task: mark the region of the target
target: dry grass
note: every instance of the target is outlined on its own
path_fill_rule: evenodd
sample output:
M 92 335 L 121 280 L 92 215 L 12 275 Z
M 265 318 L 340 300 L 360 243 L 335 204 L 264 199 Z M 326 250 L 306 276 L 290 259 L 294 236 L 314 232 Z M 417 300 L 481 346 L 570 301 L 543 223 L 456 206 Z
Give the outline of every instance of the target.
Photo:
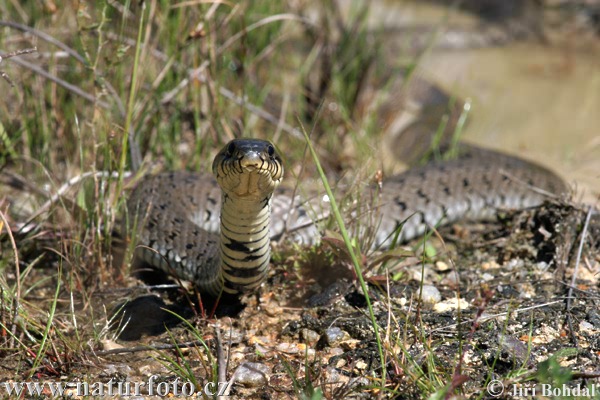
M 2 358 L 12 361 L 7 379 L 72 376 L 84 364 L 94 378 L 94 365 L 103 366 L 92 354 L 116 336 L 108 328 L 111 319 L 101 299 L 129 279 L 128 260 L 114 258 L 115 230 L 127 191 L 137 177 L 153 168 L 206 170 L 219 145 L 239 135 L 273 139 L 290 159 L 302 160 L 302 138 L 297 126 L 298 117 L 306 126 L 317 126 L 315 140 L 323 156 L 357 131 L 353 116 L 360 87 L 375 55 L 364 27 L 364 9 L 356 10 L 354 18 L 340 25 L 342 18 L 334 2 L 316 8 L 300 2 L 178 3 L 154 1 L 121 5 L 115 2 L 54 4 L 3 4 L 0 48 L 4 55 L 4 101 L 0 106 L 0 162 L 3 171 L 0 204 L 2 235 L 2 309 L 0 322 L 3 332 Z M 336 104 L 336 112 L 326 111 L 317 122 L 316 112 L 322 101 Z M 328 156 L 330 170 L 340 169 L 344 159 Z M 324 133 L 339 125 L 334 135 Z M 355 52 L 357 43 L 366 51 Z M 290 164 L 288 171 L 300 171 Z

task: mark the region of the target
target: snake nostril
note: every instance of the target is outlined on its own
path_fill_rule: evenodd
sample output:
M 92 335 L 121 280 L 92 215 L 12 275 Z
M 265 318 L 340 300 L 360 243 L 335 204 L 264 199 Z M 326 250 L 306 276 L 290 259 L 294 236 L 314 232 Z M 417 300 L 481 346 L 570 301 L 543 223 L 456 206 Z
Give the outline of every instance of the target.
M 263 162 L 260 156 L 257 152 L 247 152 L 240 160 L 240 165 L 245 168 L 260 168 Z

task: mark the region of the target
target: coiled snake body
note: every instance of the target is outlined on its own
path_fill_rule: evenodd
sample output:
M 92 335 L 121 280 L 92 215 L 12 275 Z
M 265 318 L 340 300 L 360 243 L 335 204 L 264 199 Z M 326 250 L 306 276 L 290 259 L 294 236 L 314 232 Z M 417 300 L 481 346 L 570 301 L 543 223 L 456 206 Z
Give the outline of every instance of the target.
M 292 236 L 306 244 L 315 243 L 319 236 L 305 201 L 276 188 L 284 175 L 281 160 L 271 142 L 251 139 L 234 139 L 214 157 L 213 176 L 187 172 L 169 172 L 145 178 L 135 189 L 128 202 L 128 225 L 139 226 L 137 256 L 154 266 L 196 283 L 201 292 L 216 296 L 222 292 L 234 294 L 251 290 L 259 286 L 265 277 L 270 259 L 270 239 L 282 235 L 286 229 L 293 231 Z M 501 209 L 525 208 L 541 204 L 548 193 L 562 194 L 568 189 L 559 177 L 545 168 L 514 157 L 487 150 L 482 150 L 476 154 L 451 161 L 436 163 L 413 169 L 384 181 L 380 195 L 370 215 L 377 228 L 373 245 L 385 247 L 398 227 L 402 226 L 400 240 L 408 240 L 423 233 L 429 227 L 464 219 L 490 219 Z M 323 205 L 312 201 L 310 208 L 322 212 Z

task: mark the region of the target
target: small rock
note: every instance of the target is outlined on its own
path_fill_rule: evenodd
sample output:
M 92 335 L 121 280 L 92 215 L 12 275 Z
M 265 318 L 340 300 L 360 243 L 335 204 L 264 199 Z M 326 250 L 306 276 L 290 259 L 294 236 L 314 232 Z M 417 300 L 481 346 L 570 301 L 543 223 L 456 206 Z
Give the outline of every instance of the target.
M 295 354 L 300 353 L 309 356 L 315 356 L 315 350 L 310 348 L 304 343 L 281 343 L 276 346 L 276 350 L 283 353 L 291 354 Z
M 587 319 L 596 329 L 600 329 L 600 313 L 596 310 L 592 308 L 587 313 Z
M 102 349 L 106 351 L 115 349 L 119 349 L 124 348 L 124 346 L 114 341 L 110 340 L 103 340 L 100 342 L 102 346 Z
M 530 353 L 527 345 L 514 337 L 510 335 L 499 334 L 498 341 L 499 339 L 500 348 L 509 355 L 509 361 L 518 363 L 519 366 L 527 362 L 531 362 L 528 357 Z
M 329 383 L 338 383 L 340 380 L 340 374 L 337 368 L 331 367 L 331 366 L 326 368 L 326 382 Z
M 328 350 L 330 351 L 328 352 L 330 356 L 334 356 L 338 355 L 338 356 L 344 353 L 345 351 L 340 347 L 334 347 Z
M 446 263 L 443 261 L 437 261 L 436 260 L 435 265 L 436 270 L 441 272 L 450 270 L 450 266 Z
M 349 381 L 348 386 L 350 388 L 365 387 L 371 384 L 371 381 L 365 377 L 364 376 L 362 377 L 358 377 L 354 378 Z
M 340 346 L 347 351 L 354 350 L 355 350 L 361 345 L 362 341 L 357 339 L 348 338 L 346 337 L 341 343 L 340 341 Z
M 537 263 L 533 266 L 539 271 L 543 271 L 542 272 L 546 271 L 550 268 L 550 264 L 546 263 L 548 262 L 541 261 Z
M 524 299 L 531 299 L 536 297 L 536 289 L 534 285 L 528 282 L 524 282 L 519 285 L 520 292 L 519 294 L 519 298 Z
M 489 282 L 495 279 L 495 276 L 492 274 L 486 272 L 480 275 L 481 279 L 481 280 L 485 282 Z
M 262 355 L 267 355 L 270 351 L 271 350 L 267 347 L 263 346 L 259 344 L 255 344 L 254 347 L 256 353 Z
M 597 330 L 592 323 L 585 321 L 581 321 L 579 327 L 580 331 L 583 332 L 591 333 L 593 334 L 597 332 Z
M 459 308 L 463 310 L 468 309 L 470 306 L 466 300 L 462 299 L 452 298 L 436 303 L 434 307 L 434 311 L 441 313 L 448 311 L 457 309 Z
M 266 314 L 271 317 L 276 317 L 282 314 L 283 310 L 281 306 L 269 304 L 270 305 L 263 304 L 263 306 L 262 307 L 265 313 Z
M 439 283 L 440 285 L 445 286 L 452 288 L 454 288 L 458 287 L 460 283 L 460 279 L 457 273 L 450 273 L 446 275 L 445 275 Z
M 511 271 L 516 270 L 520 271 L 524 269 L 525 261 L 519 258 L 514 258 L 503 264 L 503 268 L 506 270 Z
M 333 365 L 334 367 L 338 368 L 342 368 L 347 365 L 347 361 L 346 360 L 342 358 L 338 358 Z
M 343 331 L 338 327 L 332 327 L 327 329 L 326 329 L 322 339 L 328 346 L 334 346 L 343 340 L 345 335 Z
M 268 380 L 268 376 L 271 371 L 269 367 L 265 365 L 260 363 L 255 363 L 247 362 L 240 365 L 236 370 L 234 374 L 235 378 L 235 381 L 248 387 L 257 387 L 266 384 Z
M 500 266 L 497 262 L 492 260 L 493 261 L 484 262 L 481 264 L 480 269 L 483 270 L 488 270 L 492 269 L 495 270 L 499 268 L 500 268 Z
M 367 363 L 362 360 L 358 360 L 355 364 L 354 367 L 359 370 L 363 370 L 367 369 L 368 365 Z
M 300 339 L 309 345 L 313 345 L 317 342 L 319 338 L 319 334 L 313 330 L 304 328 L 305 329 L 301 329 L 300 334 Z
M 133 370 L 129 365 L 125 364 L 119 364 L 109 364 L 105 365 L 103 373 L 107 375 L 112 375 L 129 376 L 134 372 Z
M 146 365 L 143 365 L 145 366 L 141 366 L 138 370 L 138 373 L 143 376 L 149 377 L 149 376 L 153 375 L 153 372 L 150 366 Z
M 428 305 L 433 305 L 441 301 L 441 294 L 435 286 L 431 285 L 423 285 L 420 291 L 416 292 L 421 294 L 421 300 L 423 304 Z
M 222 332 L 222 337 L 223 341 L 234 343 L 241 343 L 244 339 L 244 335 L 240 330 L 234 329 L 223 329 Z
M 281 343 L 276 346 L 276 350 L 283 353 L 294 354 L 301 352 L 305 352 L 306 350 L 306 345 L 302 343 L 291 343 L 283 342 L 285 343 Z

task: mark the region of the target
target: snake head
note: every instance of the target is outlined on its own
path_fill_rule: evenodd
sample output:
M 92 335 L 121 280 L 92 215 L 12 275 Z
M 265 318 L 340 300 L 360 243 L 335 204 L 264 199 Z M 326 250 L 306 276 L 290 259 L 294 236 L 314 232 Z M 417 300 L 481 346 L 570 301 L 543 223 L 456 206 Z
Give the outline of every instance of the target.
M 259 200 L 271 195 L 283 177 L 283 167 L 281 159 L 272 143 L 266 140 L 252 139 L 234 139 L 224 146 L 222 150 L 218 153 L 213 162 L 213 172 L 223 191 L 227 194 L 242 198 L 249 198 Z

